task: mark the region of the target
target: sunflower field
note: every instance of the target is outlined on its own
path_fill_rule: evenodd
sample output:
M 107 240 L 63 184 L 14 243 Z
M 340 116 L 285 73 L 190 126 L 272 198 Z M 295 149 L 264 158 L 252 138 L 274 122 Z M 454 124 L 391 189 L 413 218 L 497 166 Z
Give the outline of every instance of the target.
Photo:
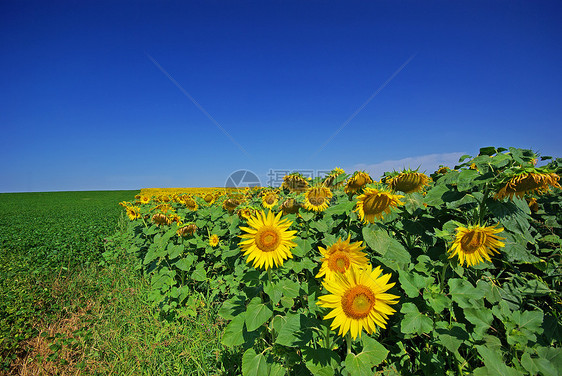
M 223 362 L 229 361 L 228 373 L 247 375 L 427 375 L 559 375 L 562 371 L 562 306 L 561 285 L 562 191 L 559 183 L 562 159 L 536 155 L 532 150 L 485 147 L 475 157 L 464 155 L 456 167 L 443 167 L 431 174 L 410 170 L 387 172 L 378 181 L 362 170 L 348 175 L 338 167 L 325 177 L 309 180 L 296 173 L 285 176 L 281 188 L 209 189 L 167 192 L 143 190 L 132 202 L 121 202 L 130 220 L 125 235 L 129 253 L 137 255 L 138 267 L 151 281 L 150 301 L 169 320 L 184 316 L 197 317 L 202 306 L 213 307 L 222 328 Z M 119 256 L 117 249 L 104 253 L 106 263 Z

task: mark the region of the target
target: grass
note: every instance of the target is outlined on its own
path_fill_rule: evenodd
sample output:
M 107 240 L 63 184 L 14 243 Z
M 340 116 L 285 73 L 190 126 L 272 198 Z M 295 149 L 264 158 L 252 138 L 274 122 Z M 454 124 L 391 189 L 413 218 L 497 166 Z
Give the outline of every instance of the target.
M 122 256 L 108 264 L 103 262 L 102 252 L 110 247 L 126 249 L 126 238 L 116 236 L 107 240 L 109 235 L 123 231 L 127 221 L 118 202 L 132 199 L 136 191 L 113 192 L 76 192 L 0 194 L 0 353 L 1 357 L 0 374 L 18 375 L 104 375 L 108 374 L 137 375 L 225 374 L 231 360 L 220 343 L 223 324 L 216 314 L 216 308 L 202 303 L 198 308 L 196 317 L 186 316 L 167 321 L 157 309 L 148 303 L 148 282 L 135 268 L 135 262 L 122 249 Z

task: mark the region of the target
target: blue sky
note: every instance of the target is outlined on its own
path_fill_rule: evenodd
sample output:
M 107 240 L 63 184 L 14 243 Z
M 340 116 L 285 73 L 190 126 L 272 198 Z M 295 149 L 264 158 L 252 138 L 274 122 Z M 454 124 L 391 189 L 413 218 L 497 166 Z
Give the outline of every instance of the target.
M 242 168 L 255 172 L 265 185 L 269 170 L 324 170 L 339 166 L 349 171 L 362 168 L 379 175 L 381 170 L 420 165 L 429 172 L 440 164 L 454 165 L 461 153 L 476 154 L 480 147 L 493 146 L 530 148 L 542 154 L 562 157 L 562 29 L 559 24 L 561 1 L 334 1 L 70 1 L 23 1 L 0 2 L 0 122 L 3 136 L 0 140 L 0 192 L 70 190 L 138 189 L 146 187 L 222 186 L 231 173 Z

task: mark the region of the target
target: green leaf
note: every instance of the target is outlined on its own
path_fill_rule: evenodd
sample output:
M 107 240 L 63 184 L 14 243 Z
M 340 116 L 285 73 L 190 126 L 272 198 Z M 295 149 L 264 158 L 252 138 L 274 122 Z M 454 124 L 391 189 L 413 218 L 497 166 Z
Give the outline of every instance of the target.
M 365 355 L 373 366 L 379 365 L 381 363 L 385 360 L 389 352 L 384 346 L 374 339 L 368 336 L 363 336 L 362 339 L 363 345 L 363 349 L 361 353 L 357 354 L 359 356 Z
M 464 324 L 454 323 L 450 324 L 446 322 L 442 321 L 437 323 L 436 324 L 436 332 L 439 339 L 442 345 L 446 348 L 453 353 L 457 353 L 459 348 L 464 342 L 469 340 L 469 335 L 464 326 Z
M 474 370 L 474 375 L 479 376 L 487 375 L 504 376 L 518 376 L 523 374 L 521 372 L 507 366 L 504 361 L 500 353 L 496 351 L 492 350 L 487 347 L 478 345 L 479 346 L 475 346 L 478 352 L 482 358 L 485 366 Z
M 281 324 L 278 330 L 278 334 L 275 343 L 286 346 L 295 346 L 299 339 L 298 335 L 301 328 L 301 314 L 287 314 L 285 318 L 285 322 Z
M 242 359 L 242 376 L 262 376 L 268 374 L 268 366 L 266 358 L 263 354 L 257 354 L 252 347 L 244 352 Z
M 332 376 L 335 374 L 335 370 L 338 369 L 341 361 L 339 355 L 335 352 L 328 349 L 322 348 L 317 349 L 309 347 L 302 347 L 302 353 L 307 369 L 314 375 L 325 376 Z
M 297 245 L 296 247 L 291 250 L 292 254 L 299 257 L 303 257 L 312 249 L 310 240 L 306 239 L 298 238 L 294 240 Z
M 241 345 L 245 342 L 243 333 L 244 329 L 245 316 L 243 314 L 239 314 L 225 327 L 222 338 L 221 343 L 226 346 L 231 348 L 235 346 Z
M 272 316 L 272 310 L 265 304 L 261 303 L 261 298 L 257 297 L 251 300 L 247 307 L 245 317 L 246 326 L 249 331 L 253 331 L 262 325 L 269 320 Z
M 398 267 L 402 268 L 410 262 L 410 254 L 397 240 L 389 236 L 385 229 L 379 229 L 375 226 L 362 227 L 362 234 L 365 241 L 370 248 L 387 260 L 394 261 Z M 389 263 L 388 267 L 392 267 Z
M 355 201 L 339 200 L 341 201 L 337 204 L 326 209 L 324 212 L 325 215 L 339 215 L 344 213 L 348 213 L 352 210 L 355 205 Z
M 192 279 L 199 282 L 206 281 L 207 278 L 205 266 L 205 263 L 206 262 L 202 261 L 197 264 L 195 269 L 191 276 Z
M 462 308 L 470 308 L 474 305 L 474 301 L 482 299 L 484 296 L 484 292 L 481 290 L 474 287 L 469 281 L 462 279 L 457 278 L 453 278 L 448 281 L 449 288 L 449 292 L 452 296 L 452 300 L 458 304 Z
M 178 245 L 171 243 L 169 243 L 167 247 L 167 251 L 169 259 L 173 259 L 179 256 L 184 250 L 184 246 L 182 245 Z
M 345 369 L 350 375 L 365 376 L 372 376 L 373 374 L 371 370 L 373 365 L 369 361 L 368 357 L 355 354 L 351 353 L 346 356 L 344 363 Z
M 438 184 L 440 185 L 436 185 L 428 191 L 424 199 L 424 203 L 428 205 L 429 206 L 437 206 L 442 205 L 444 201 L 443 201 L 442 197 L 445 192 L 449 191 L 449 188 L 444 184 Z
M 184 256 L 184 257 L 177 261 L 173 264 L 172 265 L 179 269 L 183 271 L 188 271 L 191 267 L 193 263 L 197 258 L 194 254 L 188 254 Z
M 435 280 L 431 277 L 425 277 L 415 272 L 409 271 L 399 270 L 399 277 L 400 285 L 406 293 L 408 297 L 413 298 L 417 297 L 420 293 L 420 289 L 423 289 L 431 285 Z
M 470 169 L 466 169 L 461 171 L 458 176 L 457 187 L 457 189 L 461 192 L 471 190 L 475 185 L 475 178 L 477 178 L 480 174 L 478 171 Z
M 432 319 L 425 315 L 420 313 L 416 305 L 412 303 L 403 303 L 401 311 L 405 315 L 401 323 L 401 331 L 405 334 L 420 334 L 430 332 L 433 328 L 433 323 Z
M 486 332 L 490 327 L 493 320 L 493 316 L 491 311 L 483 307 L 479 307 L 477 308 L 465 308 L 463 311 L 466 318 L 469 322 L 475 326 L 474 330 L 475 338 L 481 339 Z

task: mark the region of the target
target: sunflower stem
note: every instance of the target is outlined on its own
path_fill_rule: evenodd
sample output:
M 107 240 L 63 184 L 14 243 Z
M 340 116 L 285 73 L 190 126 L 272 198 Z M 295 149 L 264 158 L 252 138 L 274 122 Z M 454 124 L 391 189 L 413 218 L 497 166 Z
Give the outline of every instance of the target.
M 443 292 L 444 283 L 445 277 L 446 272 L 449 265 L 449 262 L 446 262 L 443 267 L 440 278 L 440 291 Z
M 352 343 L 351 334 L 349 331 L 346 335 L 347 352 L 348 356 L 350 354 L 352 354 Z
M 326 324 L 325 344 L 325 348 L 328 350 L 330 350 L 331 345 L 330 340 L 330 328 L 328 324 Z
M 272 286 L 272 276 L 271 269 L 267 269 L 268 280 L 270 285 Z
M 489 189 L 488 185 L 486 185 L 482 199 L 480 203 L 479 208 L 478 224 L 481 225 L 482 225 L 485 214 L 485 201 L 487 200 L 489 193 Z

